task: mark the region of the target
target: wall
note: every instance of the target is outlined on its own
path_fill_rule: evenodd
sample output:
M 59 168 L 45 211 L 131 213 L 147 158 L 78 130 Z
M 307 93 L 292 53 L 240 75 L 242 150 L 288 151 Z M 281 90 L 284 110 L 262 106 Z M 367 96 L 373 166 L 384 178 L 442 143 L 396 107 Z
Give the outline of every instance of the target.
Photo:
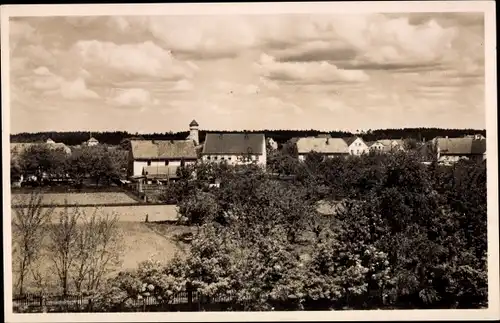
M 368 152 L 368 147 L 364 141 L 360 138 L 357 138 L 349 147 L 349 151 L 351 155 L 360 155 Z
M 143 171 L 143 168 L 149 166 L 161 166 L 165 166 L 165 160 L 152 160 L 150 165 L 148 165 L 148 164 L 147 160 L 134 160 L 133 163 L 133 176 L 141 176 Z M 181 165 L 181 161 L 180 159 L 178 160 L 169 160 L 169 161 L 168 165 L 175 166 L 179 166 Z M 195 161 L 193 160 L 185 160 L 185 165 L 187 165 L 195 163 Z

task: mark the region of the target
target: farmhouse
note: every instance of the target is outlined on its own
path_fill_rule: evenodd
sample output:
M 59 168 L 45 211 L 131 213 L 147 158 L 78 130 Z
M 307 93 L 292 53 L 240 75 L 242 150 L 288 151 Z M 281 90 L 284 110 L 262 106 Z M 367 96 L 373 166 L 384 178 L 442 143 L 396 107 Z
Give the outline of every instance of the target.
M 385 147 L 383 144 L 377 141 L 373 141 L 369 142 L 366 142 L 367 146 L 369 147 L 369 151 L 376 152 L 383 152 Z
M 402 150 L 405 150 L 404 143 L 405 142 L 401 139 L 384 139 L 376 141 L 384 146 L 383 151 L 386 152 L 390 152 Z
M 437 156 L 438 162 L 446 164 L 450 164 L 459 161 L 460 159 L 481 160 L 486 159 L 486 139 L 483 139 L 475 137 L 451 138 L 446 137 L 444 138 L 437 137 L 432 140 L 430 144 L 434 145 Z
M 195 163 L 197 159 L 197 151 L 193 140 L 188 139 L 184 140 L 130 140 L 131 149 L 129 156 L 129 176 L 136 177 L 140 177 L 145 176 L 150 178 L 156 175 L 163 179 L 168 178 L 177 172 L 172 168 Z
M 226 162 L 231 165 L 239 165 L 255 163 L 262 166 L 265 166 L 267 157 L 266 150 L 266 142 L 264 134 L 250 133 L 210 133 L 206 135 L 201 156 L 203 161 L 210 162 Z
M 309 137 L 305 137 L 297 140 L 296 144 L 298 153 L 299 160 L 303 161 L 310 152 L 315 152 L 324 155 L 325 157 L 344 156 L 349 155 L 349 146 L 345 140 L 340 138 L 323 138 Z
M 346 143 L 348 145 L 349 153 L 352 155 L 357 155 L 357 156 L 368 152 L 369 147 L 368 146 L 363 140 L 361 137 L 353 136 L 352 137 L 344 138 L 343 139 Z

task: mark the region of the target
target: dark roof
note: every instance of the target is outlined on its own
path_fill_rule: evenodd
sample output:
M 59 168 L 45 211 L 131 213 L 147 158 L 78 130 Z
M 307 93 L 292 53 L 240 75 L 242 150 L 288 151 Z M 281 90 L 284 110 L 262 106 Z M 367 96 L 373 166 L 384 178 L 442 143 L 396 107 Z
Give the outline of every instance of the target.
M 191 126 L 199 126 L 199 124 L 195 121 L 197 120 L 192 120 L 192 122 L 188 125 Z
M 130 140 L 133 159 L 179 159 L 183 158 L 190 159 L 196 159 L 197 155 L 194 143 L 192 140 L 153 140 L 155 141 L 147 140 Z
M 347 144 L 349 146 L 357 139 L 359 138 L 355 136 L 350 136 L 352 137 L 342 138 Z
M 265 146 L 265 138 L 264 134 L 248 133 L 249 134 L 239 133 L 210 133 L 206 135 L 203 151 L 203 154 L 226 154 L 237 155 L 250 153 L 255 154 L 263 154 L 263 150 Z
M 440 154 L 445 155 L 461 155 L 480 154 L 484 154 L 486 151 L 486 140 L 482 139 L 478 140 L 473 138 L 437 138 L 437 143 L 440 150 Z

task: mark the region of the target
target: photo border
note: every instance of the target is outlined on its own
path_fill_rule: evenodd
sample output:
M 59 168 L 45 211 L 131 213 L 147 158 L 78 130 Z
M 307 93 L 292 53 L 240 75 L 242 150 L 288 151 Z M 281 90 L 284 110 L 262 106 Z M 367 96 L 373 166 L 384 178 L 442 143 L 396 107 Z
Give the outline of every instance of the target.
M 362 320 L 368 317 L 373 321 L 406 319 L 411 321 L 415 320 L 472 319 L 499 319 L 499 285 L 498 204 L 498 177 L 496 73 L 496 17 L 494 1 L 420 1 L 410 2 L 356 2 L 260 3 L 134 4 L 9 5 L 1 7 L 2 117 L 3 198 L 4 286 L 4 305 L 6 322 L 104 322 L 121 321 L 125 322 L 164 321 L 186 322 L 191 321 L 222 321 L 226 322 L 255 321 L 297 321 Z M 94 16 L 117 15 L 127 16 L 138 15 L 224 15 L 245 14 L 249 15 L 276 14 L 318 14 L 395 13 L 407 13 L 409 12 L 473 12 L 484 13 L 485 35 L 485 100 L 488 149 L 487 164 L 488 256 L 488 309 L 480 310 L 391 310 L 296 312 L 198 312 L 180 313 L 176 312 L 116 313 L 69 313 L 19 314 L 13 313 L 12 302 L 11 226 L 10 206 L 11 202 L 10 177 L 10 106 L 9 17 L 26 16 Z

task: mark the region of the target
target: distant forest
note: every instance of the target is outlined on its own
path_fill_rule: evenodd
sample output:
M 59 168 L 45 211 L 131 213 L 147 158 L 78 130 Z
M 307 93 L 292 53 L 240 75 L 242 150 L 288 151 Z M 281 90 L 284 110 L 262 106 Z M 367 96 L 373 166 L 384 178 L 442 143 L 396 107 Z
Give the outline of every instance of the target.
M 486 136 L 486 130 L 464 129 L 419 128 L 406 128 L 402 129 L 391 129 L 369 130 L 358 134 L 366 141 L 373 141 L 383 139 L 415 139 L 419 141 L 430 140 L 439 136 L 462 137 L 466 135 L 481 134 Z M 11 142 L 15 143 L 28 142 L 43 142 L 50 138 L 56 142 L 61 142 L 70 146 L 79 145 L 86 141 L 90 138 L 89 132 L 77 131 L 73 132 L 51 132 L 21 133 L 10 135 Z M 165 140 L 181 140 L 187 138 L 189 131 L 145 134 L 135 134 L 122 131 L 116 131 L 114 132 L 92 132 L 92 137 L 96 138 L 100 143 L 111 145 L 118 145 L 123 143 L 126 139 Z M 295 137 L 315 136 L 327 133 L 315 130 L 266 130 L 244 131 L 210 131 L 200 130 L 199 135 L 200 142 L 203 142 L 207 133 L 216 133 L 220 132 L 229 133 L 264 133 L 266 137 L 271 137 L 277 142 L 281 144 Z M 330 137 L 336 138 L 352 136 L 354 133 L 339 131 L 326 132 L 332 136 Z

